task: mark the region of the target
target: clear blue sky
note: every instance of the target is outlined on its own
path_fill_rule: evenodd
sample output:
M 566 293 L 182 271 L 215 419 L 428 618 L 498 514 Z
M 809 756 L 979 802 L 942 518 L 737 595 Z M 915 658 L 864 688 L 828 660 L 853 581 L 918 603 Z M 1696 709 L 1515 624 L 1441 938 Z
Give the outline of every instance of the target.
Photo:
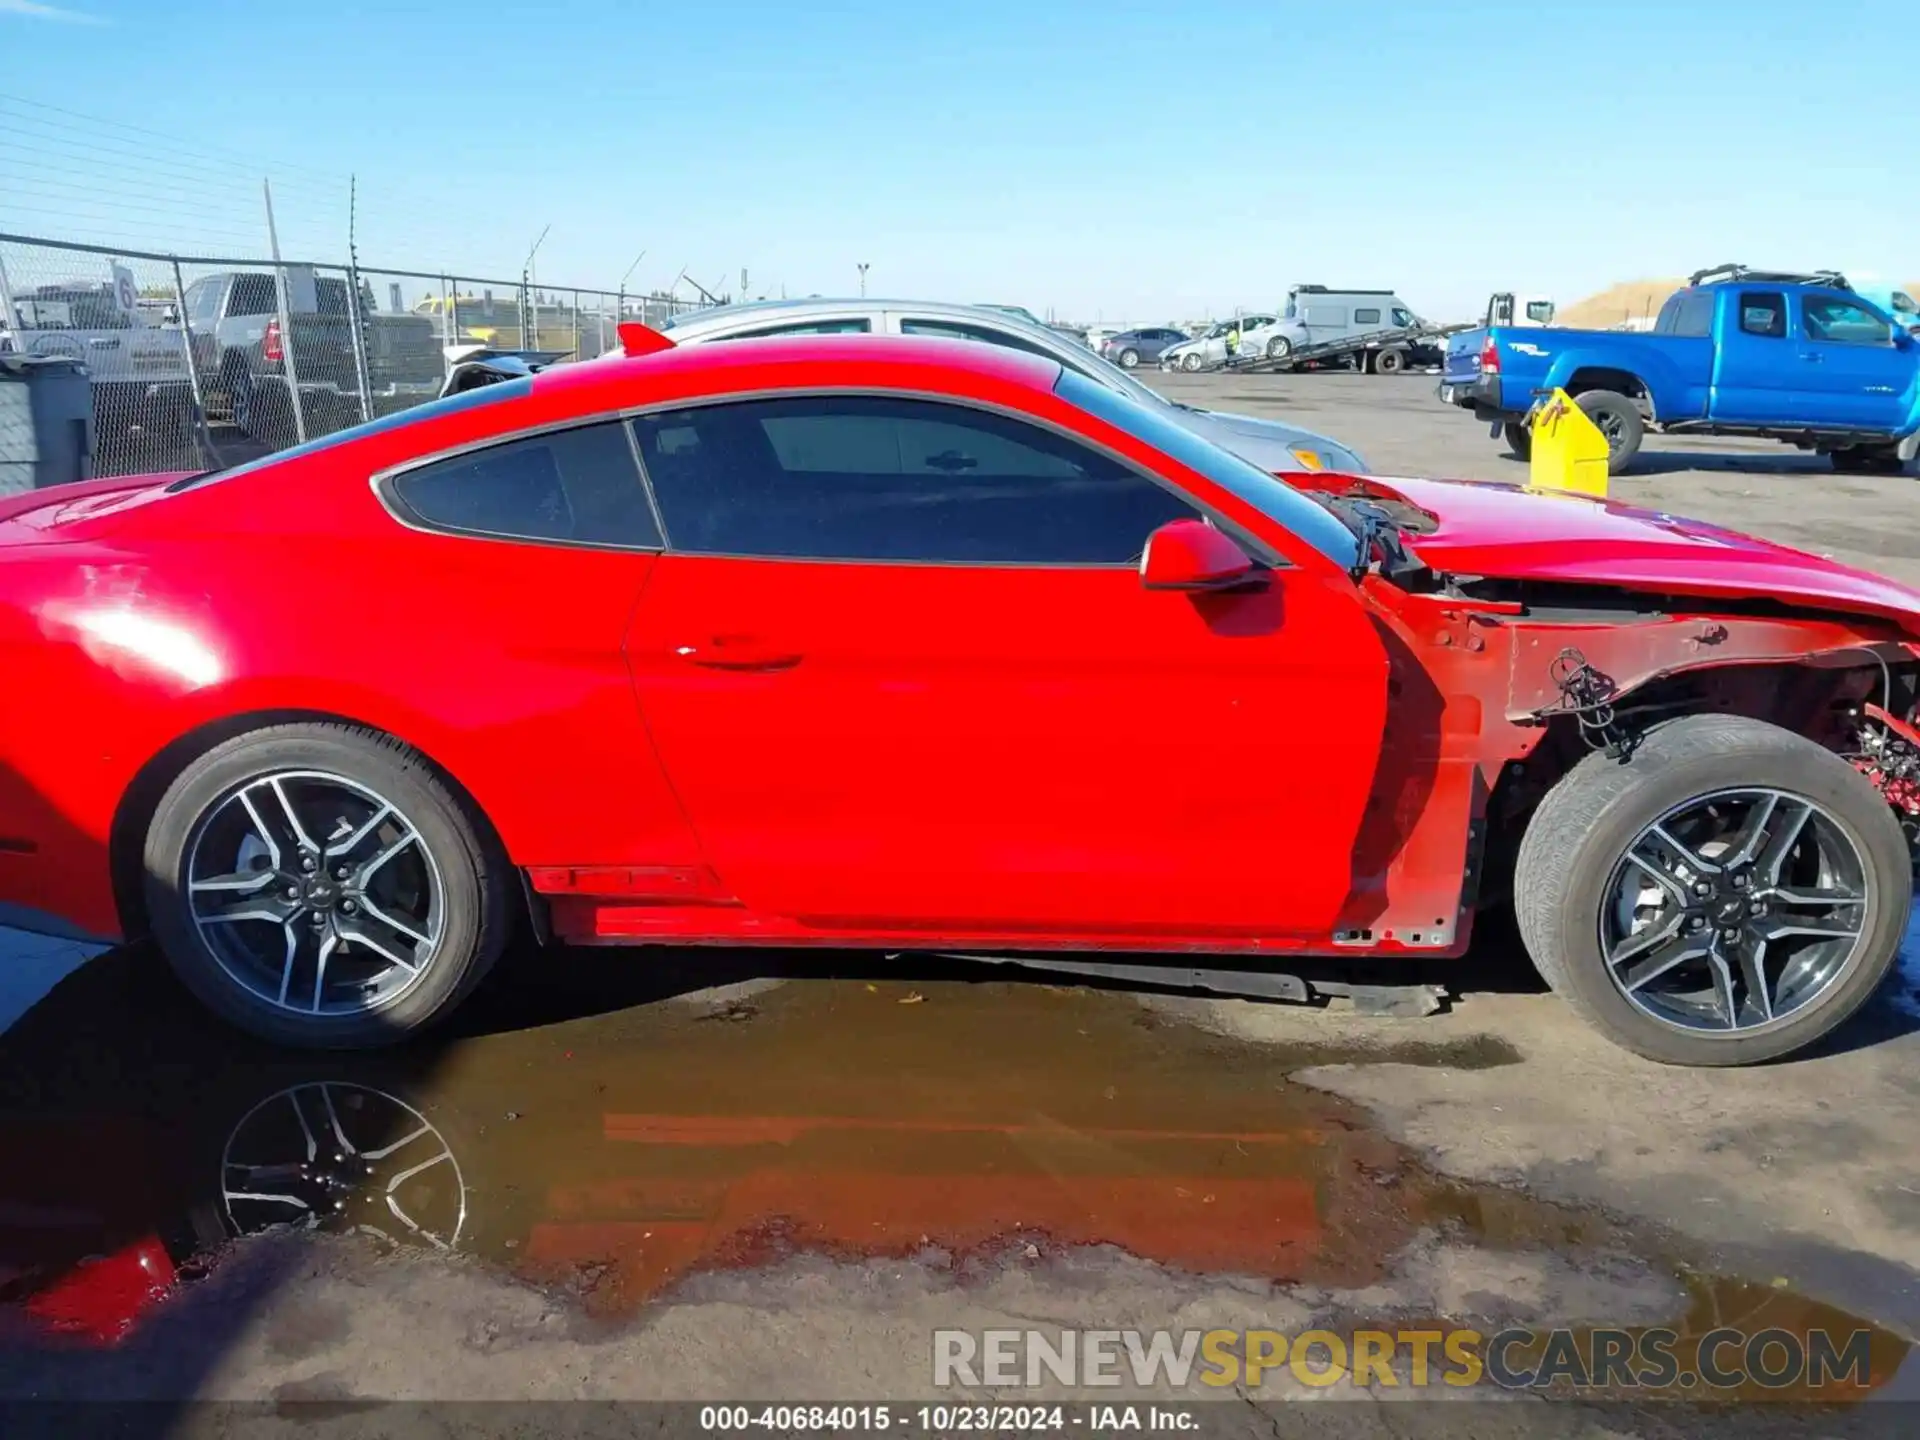
M 1920 88 L 1913 80 L 1920 16 L 1909 0 L 1618 1 L 1563 10 L 1497 0 L 971 0 L 557 1 L 508 8 L 429 0 L 404 5 L 201 0 L 0 0 L 0 184 L 0 228 L 258 250 L 260 173 L 274 177 L 286 246 L 323 257 L 344 252 L 346 174 L 361 178 L 360 254 L 424 269 L 453 263 L 512 276 L 544 223 L 541 280 L 611 286 L 644 247 L 631 286 L 667 284 L 685 265 L 704 285 L 736 287 L 744 265 L 754 291 L 852 293 L 864 259 L 872 293 L 1011 302 L 1072 317 L 1186 317 L 1274 305 L 1295 280 L 1393 286 L 1429 316 L 1471 313 L 1495 287 L 1549 292 L 1566 302 L 1614 281 L 1720 263 L 1856 266 L 1903 280 L 1920 274 Z

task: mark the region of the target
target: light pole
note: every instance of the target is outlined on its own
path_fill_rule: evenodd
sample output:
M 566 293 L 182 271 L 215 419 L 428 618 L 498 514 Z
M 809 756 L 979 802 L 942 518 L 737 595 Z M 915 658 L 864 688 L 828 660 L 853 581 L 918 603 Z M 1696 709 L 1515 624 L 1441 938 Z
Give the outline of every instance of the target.
M 533 269 L 535 257 L 551 228 L 550 222 L 535 240 L 523 265 L 521 328 L 521 349 L 537 349 L 537 304 L 532 297 Z
M 857 267 L 859 275 L 859 292 L 861 299 L 866 297 L 866 278 L 869 267 L 869 262 L 858 262 Z

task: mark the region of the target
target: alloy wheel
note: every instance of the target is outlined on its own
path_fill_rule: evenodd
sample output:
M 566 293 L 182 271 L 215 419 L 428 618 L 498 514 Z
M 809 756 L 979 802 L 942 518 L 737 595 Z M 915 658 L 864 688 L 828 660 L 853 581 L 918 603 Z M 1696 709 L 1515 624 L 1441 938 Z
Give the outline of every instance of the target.
M 417 827 L 397 806 L 369 787 L 335 773 L 284 769 L 236 784 L 207 809 L 191 833 L 184 878 L 189 912 L 199 937 L 226 975 L 256 998 L 279 1009 L 307 1017 L 356 1015 L 389 1005 L 420 982 L 439 950 L 446 914 L 441 870 Z
M 1813 801 L 1779 789 L 1723 790 L 1682 803 L 1642 830 L 1625 850 L 1604 891 L 1599 938 L 1608 976 L 1631 1005 L 1657 1022 L 1693 1033 L 1747 1035 L 1779 1025 L 1835 990 L 1863 954 L 1869 903 L 1868 868 L 1859 843 L 1832 813 Z

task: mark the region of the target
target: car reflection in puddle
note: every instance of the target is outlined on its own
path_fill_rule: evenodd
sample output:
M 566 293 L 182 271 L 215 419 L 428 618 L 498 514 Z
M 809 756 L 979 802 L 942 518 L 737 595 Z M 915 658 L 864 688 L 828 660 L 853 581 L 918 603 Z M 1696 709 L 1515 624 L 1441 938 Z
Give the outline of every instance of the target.
M 1357 1058 L 1461 1066 L 1508 1063 L 1503 1043 L 1409 1044 L 1357 1054 L 1251 1046 L 1178 1022 L 1123 995 L 1008 982 L 811 980 L 720 1003 L 666 999 L 545 1021 L 512 986 L 496 987 L 461 1036 L 385 1053 L 349 1056 L 275 1053 L 228 1032 L 178 995 L 148 951 L 108 955 L 66 980 L 0 1044 L 0 1296 L 70 1342 L 109 1344 L 163 1311 L 166 1291 L 212 1266 L 233 1239 L 283 1226 L 355 1233 L 372 1243 L 458 1251 L 564 1293 L 594 1316 L 630 1315 L 698 1271 L 759 1266 L 800 1251 L 842 1258 L 889 1256 L 962 1272 L 1005 1256 L 1104 1243 L 1174 1268 L 1344 1289 L 1376 1284 L 1418 1233 L 1437 1228 L 1494 1248 L 1573 1250 L 1633 1243 L 1604 1218 L 1440 1179 L 1364 1122 L 1362 1111 L 1282 1078 L 1299 1065 Z M 1689 1275 L 1686 1332 L 1698 1335 L 1736 1311 L 1792 1331 L 1857 1321 L 1787 1291 Z M 1905 1342 L 1874 1331 L 1875 1385 L 1898 1368 Z

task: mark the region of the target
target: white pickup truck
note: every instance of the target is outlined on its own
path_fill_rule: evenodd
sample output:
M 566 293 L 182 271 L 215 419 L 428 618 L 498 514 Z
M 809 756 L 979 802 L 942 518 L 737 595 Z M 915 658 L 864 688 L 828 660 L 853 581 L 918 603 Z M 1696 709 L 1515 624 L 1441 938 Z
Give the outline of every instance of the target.
M 184 333 L 176 323 L 153 324 L 123 283 L 70 280 L 21 289 L 9 287 L 0 275 L 0 352 L 69 357 L 86 364 L 93 391 L 96 447 L 132 438 L 174 442 L 191 435 L 193 420 L 192 387 Z

